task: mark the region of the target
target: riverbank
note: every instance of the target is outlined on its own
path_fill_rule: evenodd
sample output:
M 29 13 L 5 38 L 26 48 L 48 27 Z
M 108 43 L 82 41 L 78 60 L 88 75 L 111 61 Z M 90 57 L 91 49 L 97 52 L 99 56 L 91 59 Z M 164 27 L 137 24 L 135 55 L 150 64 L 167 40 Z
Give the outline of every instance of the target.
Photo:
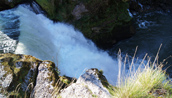
M 161 69 L 163 65 L 157 65 L 154 63 L 153 65 L 149 62 L 143 67 L 140 66 L 140 68 L 134 71 L 134 65 L 132 71 L 128 75 L 122 76 L 123 73 L 119 74 L 118 83 L 117 85 L 110 85 L 103 74 L 103 71 L 100 71 L 94 68 L 88 70 L 78 78 L 78 79 L 66 76 L 59 76 L 60 70 L 56 67 L 55 67 L 54 63 L 50 61 L 43 61 L 36 58 L 32 56 L 27 55 L 9 54 L 0 54 L 0 79 L 1 85 L 0 91 L 1 95 L 0 96 L 5 98 L 8 97 L 14 97 L 18 98 L 22 97 L 26 98 L 30 97 L 35 98 L 40 98 L 44 97 L 49 98 L 64 98 L 68 97 L 83 98 L 96 98 L 94 97 L 103 98 L 112 98 L 110 97 L 119 98 L 127 98 L 125 97 L 134 98 L 139 98 L 148 97 L 152 98 L 163 97 L 169 98 L 172 97 L 172 86 L 171 81 L 167 79 L 165 72 Z M 122 73 L 122 68 L 121 71 Z
M 134 96 L 143 97 L 171 97 L 171 86 L 170 82 L 166 76 L 166 73 L 162 69 L 158 67 L 153 64 L 149 63 L 141 69 L 136 71 L 132 72 L 123 79 L 117 80 L 118 68 L 121 63 L 117 62 L 118 58 L 112 58 L 107 52 L 96 47 L 96 45 L 91 41 L 85 38 L 82 33 L 77 30 L 72 26 L 68 24 L 64 23 L 56 22 L 50 20 L 42 14 L 36 14 L 33 8 L 34 3 L 32 4 L 26 4 L 20 5 L 13 9 L 2 11 L 0 13 L 0 28 L 4 32 L 0 32 L 1 36 L 1 40 L 3 43 L 2 47 L 5 52 L 14 52 L 17 54 L 1 54 L 0 56 L 1 76 L 2 80 L 0 85 L 3 85 L 3 89 L 1 88 L 2 93 L 3 93 L 2 97 L 8 96 L 8 95 L 13 97 L 28 96 L 36 97 L 43 96 L 51 97 L 54 96 L 58 97 L 71 96 L 75 95 L 80 98 L 81 96 L 89 98 L 94 97 L 102 98 L 107 97 L 136 97 Z M 163 22 L 171 23 L 168 15 L 164 17 L 164 14 L 155 14 L 155 16 L 163 16 L 159 18 L 152 18 L 152 13 L 148 13 L 143 16 L 138 15 L 137 19 L 138 18 L 144 32 L 137 34 L 144 38 L 148 39 L 148 43 L 146 40 L 136 39 L 139 41 L 132 41 L 135 42 L 141 42 L 142 49 L 144 50 L 144 48 L 154 50 L 148 52 L 154 53 L 159 44 L 157 41 L 152 42 L 154 38 L 160 42 L 164 35 L 165 41 L 167 43 L 166 48 L 170 49 L 170 41 L 166 38 L 171 38 L 171 34 L 169 24 L 164 25 Z M 152 19 L 159 20 L 157 21 L 164 26 L 161 33 L 157 32 L 153 34 L 149 33 L 149 32 L 154 30 L 149 28 L 149 26 L 155 26 L 156 31 L 157 30 L 162 27 L 156 27 L 156 22 L 147 21 L 147 18 L 145 20 L 145 16 Z M 131 39 L 127 40 L 129 43 L 127 44 L 121 44 L 126 52 L 128 50 L 130 51 L 126 53 L 131 54 L 132 56 L 133 52 L 129 50 L 129 46 L 135 47 L 130 49 L 134 50 L 136 45 L 131 45 L 135 43 L 129 42 Z M 169 51 L 164 50 L 163 54 L 167 56 L 172 53 Z M 162 36 L 158 35 L 160 38 L 156 38 L 155 34 L 162 34 Z M 125 72 L 130 68 L 130 66 L 126 66 Z M 168 32 L 163 32 L 165 26 Z M 90 69 L 84 72 L 83 75 L 83 71 L 85 68 Z M 140 53 L 145 54 L 146 51 L 140 51 Z M 148 37 L 141 35 L 146 33 Z M 148 36 L 148 32 L 150 35 L 154 36 L 152 37 Z M 147 42 L 144 44 L 147 46 L 143 46 L 143 42 Z M 29 54 L 27 55 L 18 55 L 20 54 Z M 82 4 L 77 6 L 83 7 Z M 128 3 L 123 1 L 122 6 L 124 3 Z M 137 36 L 133 37 L 136 38 L 140 38 Z M 118 75 L 122 78 L 124 76 Z M 159 19 L 163 19 L 160 22 Z M 155 44 L 158 45 L 156 48 Z M 129 14 L 127 10 L 127 15 Z M 95 30 L 100 30 L 96 28 Z M 116 85 L 114 84 L 119 83 Z

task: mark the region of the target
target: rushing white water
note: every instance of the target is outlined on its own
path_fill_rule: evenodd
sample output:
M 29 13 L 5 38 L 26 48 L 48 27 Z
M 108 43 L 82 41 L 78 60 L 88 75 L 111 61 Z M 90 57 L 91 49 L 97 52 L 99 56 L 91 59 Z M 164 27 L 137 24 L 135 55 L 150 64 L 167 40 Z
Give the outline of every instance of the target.
M 27 5 L 23 5 L 16 8 L 15 12 L 13 13 L 19 16 L 20 24 L 20 31 L 19 42 L 16 49 L 15 53 L 18 54 L 25 54 L 32 55 L 40 59 L 45 60 L 51 60 L 58 64 L 58 68 L 60 69 L 62 75 L 65 75 L 73 77 L 79 77 L 85 69 L 92 68 L 97 68 L 103 70 L 104 74 L 107 78 L 109 82 L 115 84 L 117 78 L 118 70 L 117 62 L 110 57 L 107 52 L 100 50 L 98 50 L 96 46 L 89 40 L 84 37 L 81 32 L 78 31 L 74 29 L 74 27 L 68 24 L 62 23 L 55 23 L 42 15 L 43 14 L 36 14 L 29 10 Z
M 127 9 L 128 13 L 130 17 L 134 17 L 133 16 L 129 9 Z

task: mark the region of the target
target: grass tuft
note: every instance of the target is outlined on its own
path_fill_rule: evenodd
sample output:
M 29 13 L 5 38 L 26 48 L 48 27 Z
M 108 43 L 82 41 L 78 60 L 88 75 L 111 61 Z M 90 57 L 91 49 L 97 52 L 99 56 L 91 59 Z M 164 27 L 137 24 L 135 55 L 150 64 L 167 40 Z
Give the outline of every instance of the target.
M 146 53 L 145 58 L 144 56 L 143 60 L 137 69 L 136 71 L 133 63 L 134 59 L 133 57 L 132 62 L 130 66 L 130 70 L 129 75 L 125 76 L 121 76 L 121 71 L 119 72 L 118 82 L 117 87 L 114 91 L 113 96 L 115 98 L 172 98 L 172 85 L 170 80 L 167 80 L 167 78 L 166 74 L 164 70 L 162 70 L 163 65 L 161 62 L 160 64 L 156 63 L 157 61 L 158 56 L 159 52 L 160 49 L 159 49 L 154 61 L 151 65 L 150 61 L 150 57 L 148 60 L 146 64 L 144 65 L 143 65 L 144 63 L 143 62 L 147 55 Z M 122 61 L 120 51 L 119 52 L 119 58 L 118 56 L 120 62 Z M 120 66 L 122 66 L 122 63 L 120 63 L 119 62 Z M 122 67 L 118 67 L 120 68 L 120 71 Z M 126 57 L 125 60 L 123 61 L 126 61 Z M 123 78 L 120 77 L 125 77 Z M 137 48 L 136 49 L 137 51 Z M 135 57 L 135 54 L 134 55 Z

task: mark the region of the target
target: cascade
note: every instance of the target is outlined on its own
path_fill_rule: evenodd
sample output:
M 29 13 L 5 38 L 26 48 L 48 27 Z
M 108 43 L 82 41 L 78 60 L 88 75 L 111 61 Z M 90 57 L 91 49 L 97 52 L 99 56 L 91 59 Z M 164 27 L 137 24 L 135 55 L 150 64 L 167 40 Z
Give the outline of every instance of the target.
M 95 46 L 93 42 L 85 38 L 80 31 L 76 30 L 74 27 L 68 24 L 59 22 L 55 23 L 47 18 L 42 14 L 35 14 L 31 9 L 30 5 L 20 5 L 11 12 L 12 13 L 19 17 L 20 23 L 19 31 L 20 31 L 19 41 L 17 45 L 17 47 L 15 51 L 16 54 L 23 54 L 32 55 L 40 59 L 45 60 L 49 60 L 54 61 L 60 70 L 61 75 L 65 75 L 73 77 L 79 77 L 85 69 L 92 68 L 98 68 L 99 70 L 103 70 L 104 74 L 107 78 L 109 82 L 114 84 L 116 81 L 118 72 L 118 68 L 116 60 L 112 59 L 107 52 L 99 49 Z
M 84 37 L 81 32 L 76 29 L 71 25 L 66 23 L 61 23 L 59 22 L 55 23 L 43 15 L 41 10 L 37 4 L 33 2 L 31 5 L 20 5 L 13 9 L 2 11 L 0 13 L 0 32 L 0 48 L 0 52 L 12 52 L 18 54 L 25 54 L 32 55 L 40 59 L 45 60 L 50 60 L 56 63 L 61 73 L 61 75 L 65 75 L 73 77 L 79 77 L 85 69 L 92 68 L 98 68 L 99 70 L 103 70 L 104 74 L 107 78 L 110 83 L 114 84 L 117 82 L 118 68 L 118 64 L 117 59 L 112 58 L 107 52 L 97 48 L 92 41 L 89 40 Z M 159 54 L 161 60 L 167 57 L 172 54 L 171 50 L 171 37 L 172 39 L 171 31 L 171 27 L 172 21 L 170 16 L 164 13 L 158 12 L 150 12 L 138 15 L 133 15 L 135 22 L 137 33 L 131 38 L 120 42 L 116 44 L 110 53 L 111 54 L 116 55 L 119 48 L 122 50 L 122 55 L 128 53 L 131 57 L 133 54 L 137 45 L 139 47 L 136 56 L 140 58 L 139 60 L 142 61 L 142 58 L 147 52 L 149 56 L 155 56 L 159 46 L 162 42 L 163 46 Z M 130 15 L 132 15 L 129 10 L 128 11 Z

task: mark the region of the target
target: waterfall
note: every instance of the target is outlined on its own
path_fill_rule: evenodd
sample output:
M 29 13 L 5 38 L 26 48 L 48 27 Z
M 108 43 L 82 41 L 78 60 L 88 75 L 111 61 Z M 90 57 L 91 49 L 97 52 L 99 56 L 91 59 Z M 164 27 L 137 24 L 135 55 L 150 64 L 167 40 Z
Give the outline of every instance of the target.
M 35 14 L 29 5 L 20 5 L 11 13 L 13 13 L 18 16 L 19 16 L 20 24 L 20 29 L 19 27 L 20 33 L 19 40 L 15 53 L 18 54 L 23 54 L 32 55 L 40 59 L 45 60 L 49 60 L 54 61 L 60 70 L 61 75 L 65 75 L 78 78 L 83 72 L 85 69 L 92 68 L 98 68 L 99 70 L 103 70 L 104 74 L 107 78 L 110 83 L 115 84 L 117 78 L 118 68 L 116 60 L 112 59 L 107 52 L 99 49 L 95 46 L 93 42 L 85 38 L 81 32 L 75 29 L 72 25 L 64 23 L 55 23 L 47 18 L 42 14 Z
M 84 71 L 85 69 L 92 68 L 98 68 L 99 70 L 103 70 L 104 74 L 107 78 L 110 83 L 115 84 L 117 83 L 118 65 L 117 60 L 112 58 L 107 52 L 97 48 L 92 41 L 89 40 L 84 37 L 81 32 L 76 29 L 71 25 L 66 23 L 61 23 L 59 22 L 55 23 L 47 18 L 41 13 L 43 13 L 40 9 L 36 3 L 33 3 L 29 5 L 20 5 L 13 9 L 2 11 L 0 13 L 0 32 L 0 48 L 0 52 L 14 52 L 14 50 L 16 54 L 25 54 L 32 55 L 42 60 L 50 60 L 56 63 L 56 66 L 60 69 L 61 75 L 65 75 L 78 78 Z M 162 48 L 160 52 L 160 60 L 161 60 L 167 57 L 172 53 L 170 49 L 172 48 L 172 39 L 171 31 L 172 33 L 171 27 L 172 21 L 170 15 L 159 12 L 151 12 L 137 15 L 133 15 L 135 22 L 137 32 L 132 38 L 125 40 L 121 41 L 114 46 L 109 52 L 115 56 L 119 48 L 122 50 L 122 55 L 128 54 L 131 58 L 135 50 L 135 47 L 138 46 L 138 50 L 136 56 L 139 57 L 139 61 L 142 61 L 142 58 L 147 52 L 149 56 L 155 57 L 156 53 L 158 48 L 161 43 L 163 44 Z M 129 9 L 127 13 L 130 13 Z M 126 70 L 128 67 L 126 64 Z M 139 65 L 137 63 L 135 66 Z

